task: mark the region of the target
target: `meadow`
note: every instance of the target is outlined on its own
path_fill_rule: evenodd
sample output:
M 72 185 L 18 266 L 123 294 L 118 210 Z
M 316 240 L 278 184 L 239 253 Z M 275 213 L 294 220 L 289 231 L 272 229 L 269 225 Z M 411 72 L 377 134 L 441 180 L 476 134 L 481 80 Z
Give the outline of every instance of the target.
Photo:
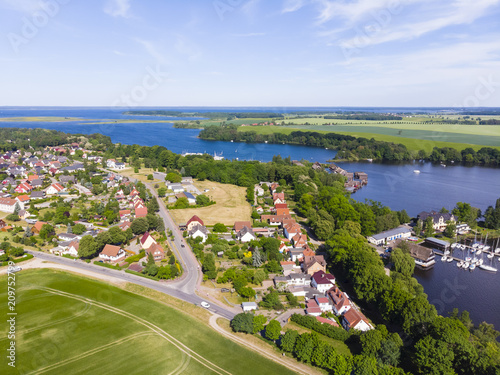
M 2 365 L 2 374 L 43 374 L 130 374 L 134 373 L 163 374 L 171 373 L 214 374 L 287 374 L 291 371 L 219 335 L 200 321 L 160 302 L 96 281 L 64 272 L 44 269 L 40 270 L 26 270 L 16 274 L 17 283 L 16 288 L 16 336 L 17 354 L 15 370 L 7 366 L 4 359 Z M 2 302 L 0 311 L 5 317 L 7 312 L 7 291 L 5 287 L 0 294 Z M 2 323 L 1 336 L 2 348 L 7 350 L 7 325 Z M 204 309 L 196 308 L 201 316 L 208 314 Z M 0 282 L 7 284 L 7 276 L 1 276 Z
M 246 188 L 228 184 L 222 184 L 206 180 L 204 181 L 195 181 L 194 185 L 202 192 L 206 189 L 210 190 L 202 194 L 206 195 L 217 203 L 207 207 L 192 209 L 183 209 L 169 210 L 170 214 L 177 224 L 186 223 L 193 215 L 197 215 L 203 220 L 205 225 L 211 226 L 217 223 L 222 223 L 232 227 L 235 221 L 251 221 L 251 206 L 246 200 Z

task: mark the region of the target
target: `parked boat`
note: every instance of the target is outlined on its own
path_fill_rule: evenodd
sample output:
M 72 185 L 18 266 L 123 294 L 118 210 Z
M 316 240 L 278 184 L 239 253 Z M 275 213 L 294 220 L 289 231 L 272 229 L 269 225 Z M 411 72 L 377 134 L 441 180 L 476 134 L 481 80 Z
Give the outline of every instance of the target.
M 475 265 L 474 263 L 470 265 L 469 268 L 472 272 L 476 267 L 476 263 Z
M 454 260 L 453 257 L 452 258 L 451 256 L 447 258 L 447 261 L 448 263 L 453 261 Z
M 480 268 L 487 271 L 493 272 L 497 272 L 498 270 L 498 269 L 491 266 L 485 265 L 483 264 L 478 267 Z
M 420 170 L 414 170 L 413 172 L 416 174 L 420 174 L 421 173 Z
M 482 253 L 482 249 L 478 249 L 476 252 L 476 255 L 480 255 Z
M 465 268 L 463 269 L 468 269 L 470 267 L 470 263 L 466 261 L 463 266 Z
M 443 262 L 447 260 L 447 256 L 445 255 L 443 255 L 441 259 L 442 263 Z
M 462 268 L 464 264 L 464 262 L 463 261 L 459 261 L 458 263 L 457 261 L 457 266 L 458 268 Z

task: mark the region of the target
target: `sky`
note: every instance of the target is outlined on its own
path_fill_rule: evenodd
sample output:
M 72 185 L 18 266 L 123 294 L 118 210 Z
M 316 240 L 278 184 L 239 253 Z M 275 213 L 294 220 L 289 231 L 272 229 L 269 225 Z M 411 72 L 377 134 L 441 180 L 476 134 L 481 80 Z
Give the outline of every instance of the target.
M 500 107 L 500 0 L 161 0 L 0 0 L 0 106 L 263 106 L 276 108 L 297 106 Z

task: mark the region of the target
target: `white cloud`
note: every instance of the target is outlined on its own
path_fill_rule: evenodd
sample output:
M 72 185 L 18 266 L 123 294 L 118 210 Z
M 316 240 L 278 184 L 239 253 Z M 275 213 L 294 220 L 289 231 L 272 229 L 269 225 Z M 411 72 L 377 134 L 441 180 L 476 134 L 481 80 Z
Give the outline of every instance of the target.
M 254 37 L 265 36 L 266 34 L 267 33 L 259 32 L 253 32 L 253 33 L 235 34 L 230 34 L 234 37 Z
M 132 39 L 141 45 L 142 45 L 147 52 L 159 63 L 166 63 L 166 59 L 167 60 L 154 43 L 150 41 L 138 38 L 137 38 Z
M 306 5 L 307 1 L 308 0 L 285 0 L 282 11 L 282 13 L 289 13 L 298 11 L 300 9 Z
M 184 35 L 177 35 L 177 39 L 174 46 L 178 52 L 182 54 L 187 55 L 189 60 L 192 61 L 199 59 L 203 55 L 198 45 L 193 42 Z
M 38 0 L 0 0 L 0 7 L 6 9 L 28 13 L 32 13 L 42 9 L 42 2 Z
M 131 16 L 130 10 L 131 6 L 131 0 L 107 0 L 107 2 L 104 8 L 104 12 L 114 17 L 117 17 L 130 18 Z

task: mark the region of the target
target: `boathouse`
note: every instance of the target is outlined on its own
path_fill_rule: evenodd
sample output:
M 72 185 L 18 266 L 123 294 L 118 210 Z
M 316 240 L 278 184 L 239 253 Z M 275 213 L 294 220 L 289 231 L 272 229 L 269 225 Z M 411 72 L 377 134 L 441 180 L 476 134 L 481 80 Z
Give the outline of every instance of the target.
M 432 249 L 427 248 L 412 242 L 405 241 L 409 249 L 409 254 L 413 257 L 415 261 L 415 265 L 423 269 L 427 269 L 431 267 L 435 264 L 435 255 Z M 405 240 L 397 240 L 394 247 L 398 247 L 400 243 Z
M 450 247 L 450 243 L 446 241 L 431 237 L 429 237 L 425 239 L 425 243 L 433 248 L 435 248 L 439 250 L 446 250 Z

